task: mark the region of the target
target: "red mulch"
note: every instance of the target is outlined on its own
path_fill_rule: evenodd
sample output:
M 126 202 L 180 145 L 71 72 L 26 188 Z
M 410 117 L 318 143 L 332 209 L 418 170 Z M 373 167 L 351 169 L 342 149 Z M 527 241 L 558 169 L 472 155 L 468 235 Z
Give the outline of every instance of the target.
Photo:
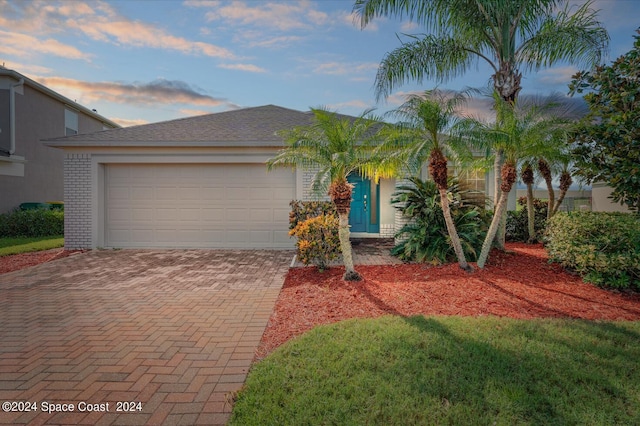
M 543 245 L 507 244 L 508 253 L 493 251 L 489 263 L 484 269 L 468 274 L 458 268 L 457 264 L 434 266 L 422 264 L 410 264 L 355 267 L 364 278 L 362 282 L 346 282 L 341 279 L 344 269 L 336 267 L 322 273 L 313 267 L 290 269 L 256 355 L 258 360 L 288 340 L 309 330 L 317 325 L 331 323 L 350 318 L 363 317 L 369 318 L 389 314 L 408 316 L 421 315 L 499 316 L 526 319 L 543 317 L 574 318 L 593 320 L 640 320 L 640 294 L 604 290 L 583 282 L 580 277 L 567 272 L 557 265 L 548 263 Z
M 33 266 L 68 256 L 78 251 L 76 250 L 65 250 L 62 248 L 56 248 L 56 249 L 12 255 L 0 257 L 0 273 L 7 273 Z

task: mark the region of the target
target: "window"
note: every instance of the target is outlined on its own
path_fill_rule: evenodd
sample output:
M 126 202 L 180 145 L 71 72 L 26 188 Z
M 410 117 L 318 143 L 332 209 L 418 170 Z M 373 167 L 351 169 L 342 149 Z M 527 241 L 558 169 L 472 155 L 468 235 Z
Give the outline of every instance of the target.
M 78 115 L 76 112 L 66 109 L 65 110 L 65 136 L 69 136 L 78 134 Z

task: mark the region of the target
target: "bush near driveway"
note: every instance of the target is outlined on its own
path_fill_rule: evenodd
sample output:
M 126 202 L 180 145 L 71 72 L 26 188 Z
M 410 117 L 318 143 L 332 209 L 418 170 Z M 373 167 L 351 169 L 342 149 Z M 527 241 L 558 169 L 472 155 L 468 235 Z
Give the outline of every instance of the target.
M 545 239 L 550 261 L 557 262 L 581 275 L 585 281 L 604 287 L 640 289 L 640 216 L 628 213 L 582 212 L 558 213 L 552 218 L 548 225 Z
M 327 268 L 330 261 L 338 258 L 341 252 L 338 234 L 339 222 L 337 218 L 337 212 L 333 203 L 329 201 L 304 201 L 294 200 L 290 202 L 291 210 L 289 214 L 289 236 L 296 236 L 297 257 L 305 265 L 312 264 L 323 270 Z
M 312 264 L 322 271 L 328 268 L 331 261 L 339 257 L 340 249 L 340 243 L 338 234 L 339 222 L 338 218 L 331 214 L 323 214 L 298 223 L 296 227 L 289 233 L 297 238 L 296 246 L 298 259 L 305 265 Z
M 64 235 L 64 211 L 47 209 L 42 209 L 20 210 L 17 209 L 11 212 L 0 215 L 0 237 L 37 237 L 59 235 Z

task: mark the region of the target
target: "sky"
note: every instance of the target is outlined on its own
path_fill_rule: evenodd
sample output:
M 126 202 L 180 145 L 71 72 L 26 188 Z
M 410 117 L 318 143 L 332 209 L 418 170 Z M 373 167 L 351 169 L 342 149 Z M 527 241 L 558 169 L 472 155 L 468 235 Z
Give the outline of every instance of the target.
M 354 21 L 352 0 L 281 0 L 208 1 L 190 0 L 50 1 L 0 0 L 0 64 L 17 71 L 124 126 L 143 124 L 241 108 L 273 104 L 302 111 L 321 106 L 346 114 L 357 115 L 371 107 L 381 114 L 400 105 L 408 93 L 435 88 L 457 90 L 486 87 L 492 72 L 483 63 L 462 77 L 446 82 L 427 81 L 401 86 L 386 99 L 376 102 L 374 84 L 377 68 L 384 55 L 398 47 L 403 34 L 421 34 L 421 29 L 411 22 L 394 18 L 378 18 L 362 30 Z M 594 0 L 593 7 L 600 10 L 598 17 L 611 36 L 608 63 L 631 49 L 640 14 L 640 0 Z M 522 94 L 566 93 L 568 84 L 578 68 L 564 63 L 551 68 L 524 74 Z

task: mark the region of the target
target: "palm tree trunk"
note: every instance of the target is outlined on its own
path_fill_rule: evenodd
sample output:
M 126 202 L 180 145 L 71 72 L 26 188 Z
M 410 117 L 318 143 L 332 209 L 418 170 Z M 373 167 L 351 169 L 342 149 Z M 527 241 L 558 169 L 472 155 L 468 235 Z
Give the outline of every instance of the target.
M 483 269 L 486 263 L 500 224 L 503 211 L 506 211 L 506 207 L 508 198 L 508 194 L 503 191 L 501 195 L 488 231 L 488 233 L 485 239 L 478 259 L 477 264 L 480 269 Z
M 485 265 L 498 230 L 503 215 L 506 211 L 508 196 L 511 189 L 517 178 L 517 173 L 515 167 L 515 161 L 508 161 L 504 163 L 501 172 L 501 195 L 492 219 L 486 238 L 485 238 L 477 264 L 480 269 L 483 269 Z
M 501 176 L 501 172 L 504 161 L 504 151 L 500 148 L 496 153 L 494 163 L 494 213 L 496 212 L 498 203 L 502 193 L 501 187 L 502 181 Z M 499 249 L 504 250 L 505 246 L 506 230 L 506 209 L 505 212 L 505 216 L 500 218 L 498 232 L 496 233 L 495 244 Z
M 557 213 L 559 207 L 563 201 L 572 183 L 572 179 L 570 173 L 566 170 L 561 174 L 560 181 L 560 193 L 559 197 L 554 206 L 552 212 L 551 217 Z
M 339 219 L 339 226 L 338 235 L 339 237 L 345 271 L 343 278 L 346 281 L 360 281 L 362 278 L 359 273 L 355 271 L 353 260 L 352 247 L 350 241 L 349 218 L 349 208 L 344 212 L 338 213 Z
M 527 209 L 528 231 L 528 243 L 531 244 L 535 243 L 537 240 L 535 232 L 535 215 L 534 206 L 533 187 L 531 183 L 527 183 Z
M 538 163 L 538 167 L 540 172 L 544 179 L 547 187 L 548 193 L 547 219 L 550 219 L 552 217 L 555 204 L 555 195 L 552 183 L 552 178 L 551 171 L 548 163 L 544 159 L 540 159 Z
M 473 272 L 473 267 L 467 263 L 463 248 L 452 217 L 451 214 L 449 202 L 447 195 L 447 190 L 441 188 L 439 189 L 441 205 L 448 233 L 456 255 L 460 268 L 469 273 Z

